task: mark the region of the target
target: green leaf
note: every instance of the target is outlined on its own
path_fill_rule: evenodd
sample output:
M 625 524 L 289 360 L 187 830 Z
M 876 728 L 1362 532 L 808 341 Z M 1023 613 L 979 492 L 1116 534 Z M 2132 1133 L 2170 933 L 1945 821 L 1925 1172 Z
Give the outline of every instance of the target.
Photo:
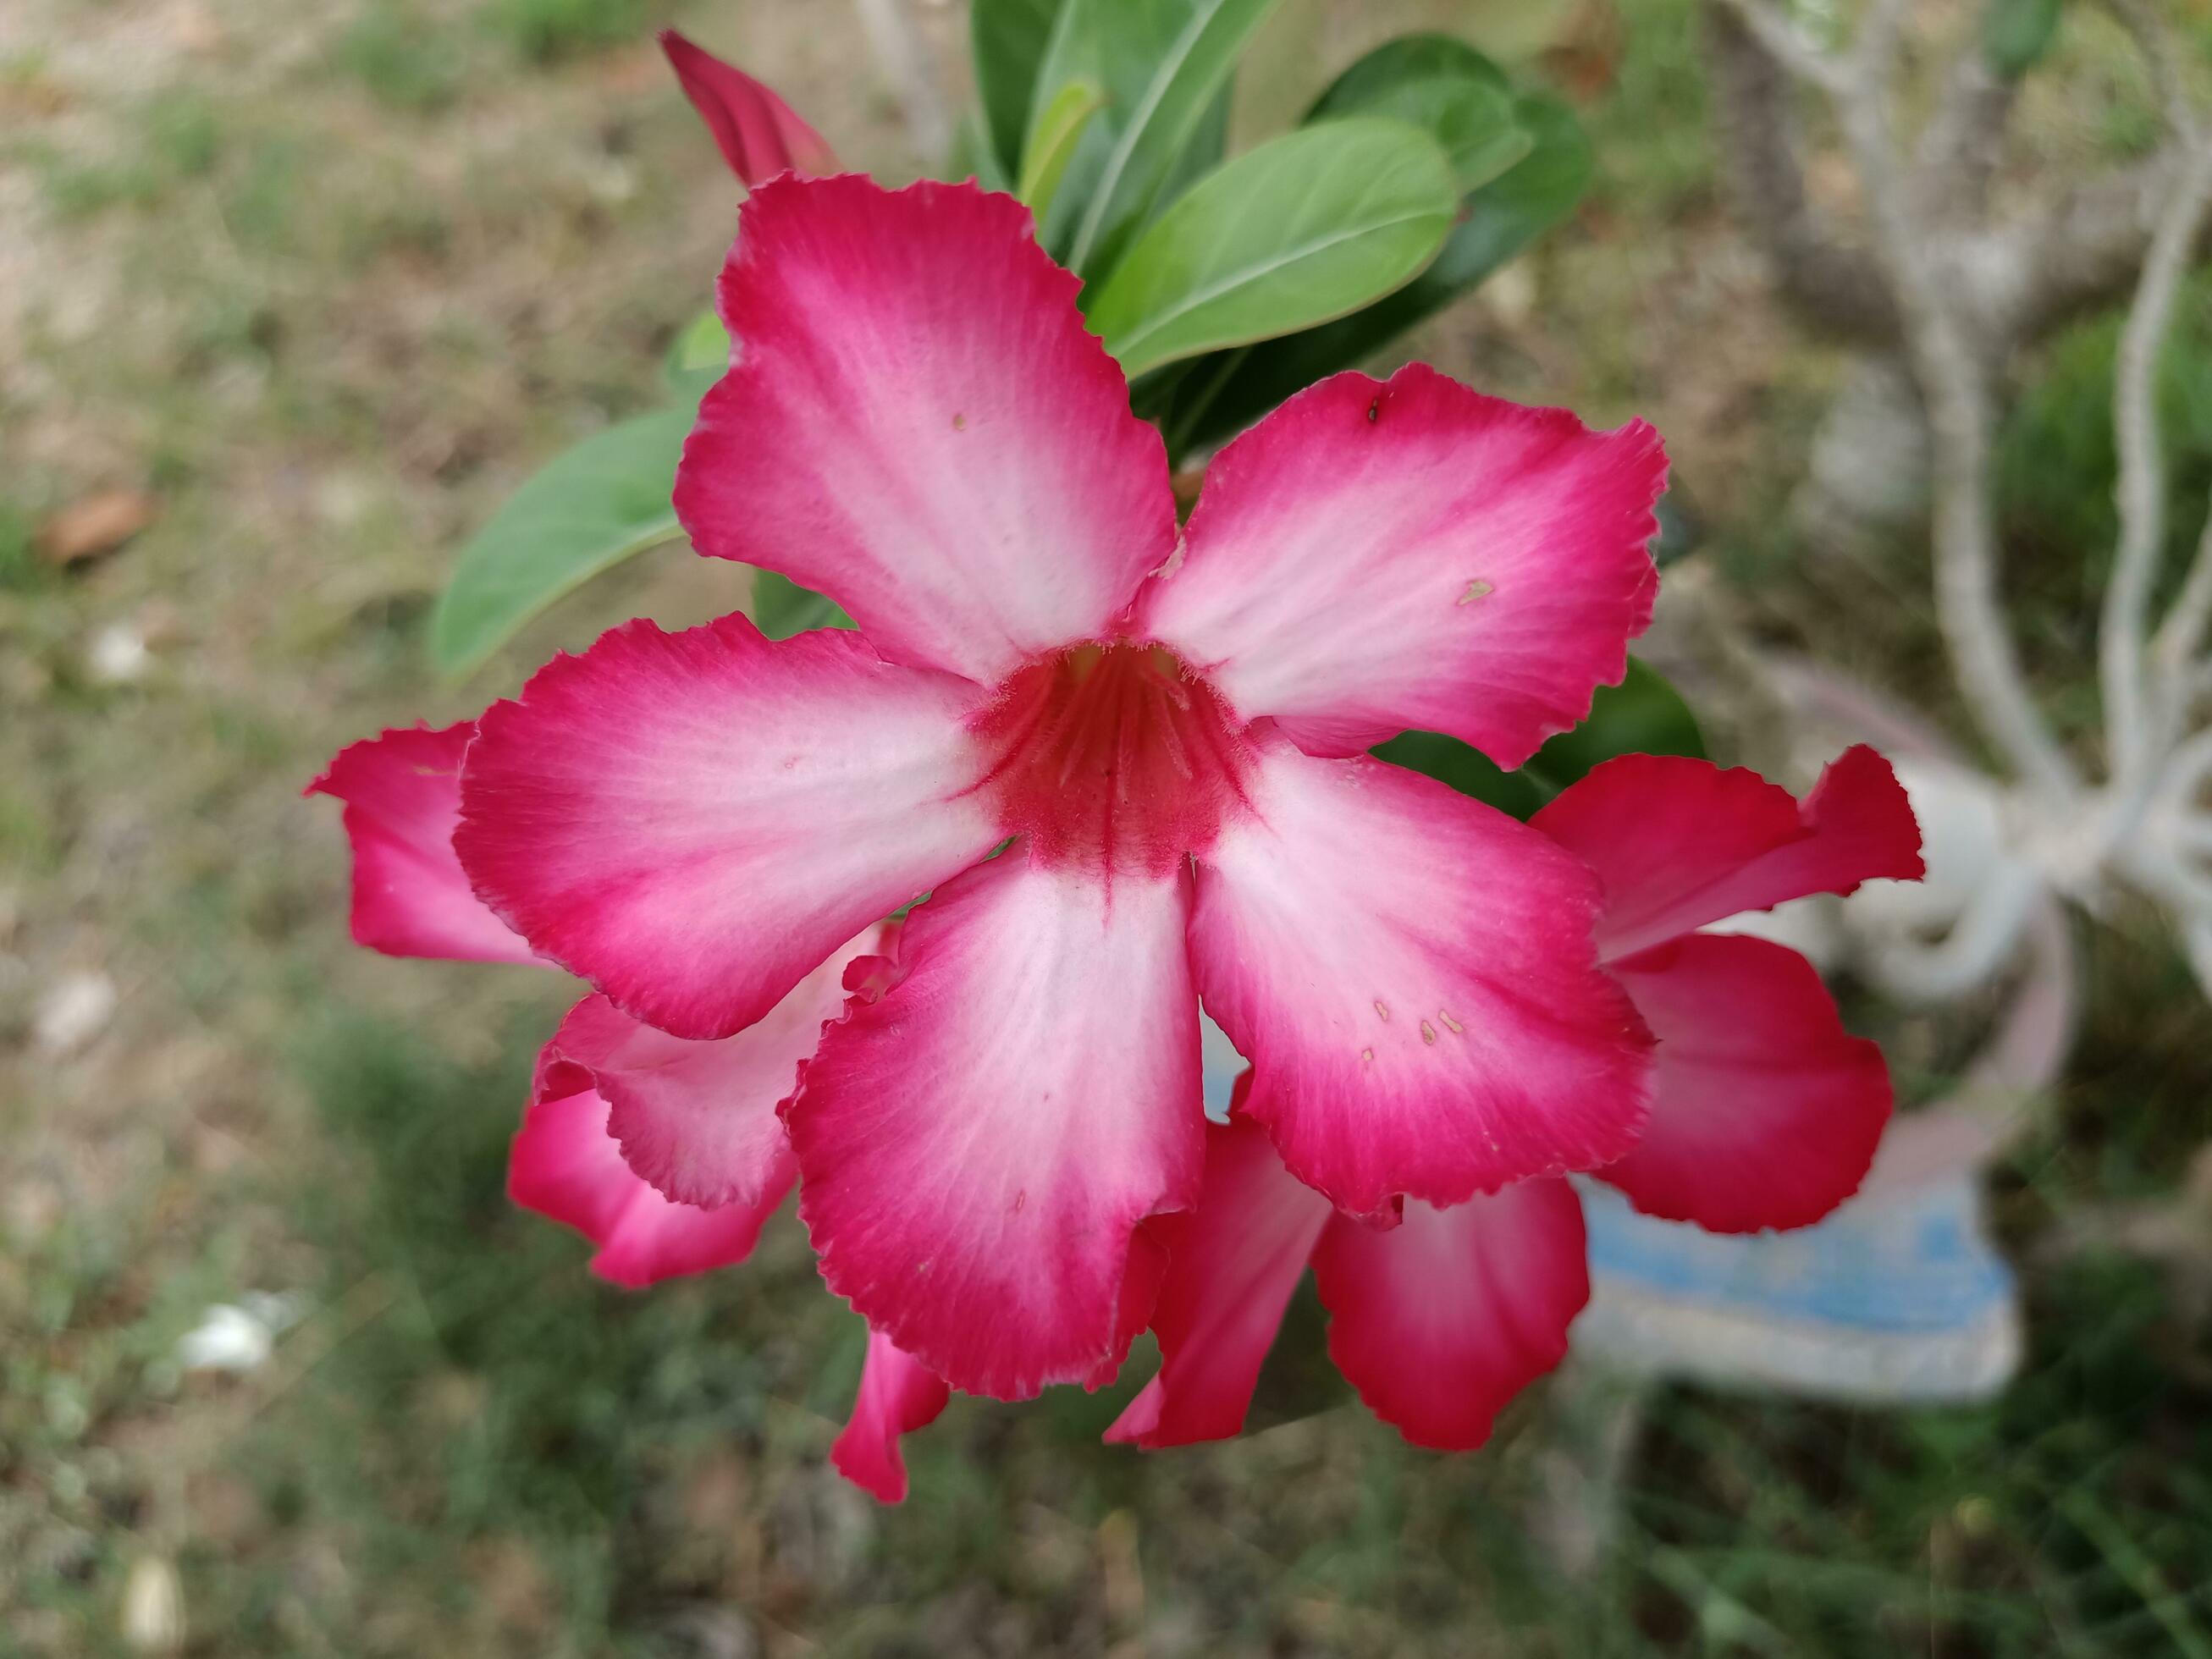
M 971 0 L 970 48 L 988 149 L 1003 177 L 1014 177 L 1024 168 L 1024 144 L 1040 69 L 1066 0 Z
M 664 368 L 664 377 L 672 389 L 694 404 L 729 368 L 731 342 L 720 319 L 710 309 L 699 313 L 681 331 L 672 343 Z
M 1407 121 L 1432 133 L 1450 156 L 1462 191 L 1474 191 L 1522 161 L 1534 142 L 1515 118 L 1515 98 L 1502 70 L 1475 50 L 1443 35 L 1412 35 L 1387 43 L 1355 63 L 1327 89 L 1306 118 L 1309 123 L 1353 114 L 1383 115 Z
M 1374 757 L 1421 773 L 1524 821 L 1557 794 L 1601 762 L 1627 753 L 1705 757 L 1705 748 L 1695 718 L 1668 681 L 1639 660 L 1632 659 L 1621 685 L 1597 688 L 1589 717 L 1571 731 L 1553 738 L 1521 769 L 1509 774 L 1471 746 L 1455 738 L 1437 732 L 1409 731 L 1373 748 Z
M 1457 198 L 1448 161 L 1432 139 L 1402 123 L 1361 117 L 1282 136 L 1225 164 L 1200 181 L 1144 234 L 1091 308 L 1089 320 L 1132 378 L 1176 360 L 1286 332 L 1349 313 L 1407 283 L 1433 258 L 1450 228 Z
M 465 547 L 432 617 L 429 649 L 437 668 L 451 676 L 471 671 L 537 613 L 590 578 L 646 548 L 681 536 L 671 501 L 678 459 L 696 416 L 691 407 L 678 407 L 635 417 L 594 434 L 556 458 L 522 485 Z
M 1641 661 L 1632 658 L 1621 684 L 1597 688 L 1589 715 L 1578 726 L 1548 740 L 1526 768 L 1553 793 L 1576 781 L 1600 763 L 1622 754 L 1638 753 L 1704 757 L 1705 751 L 1697 720 L 1667 678 Z
M 1006 171 L 985 128 L 981 111 L 970 111 L 957 125 L 942 171 L 927 176 L 939 177 L 949 182 L 959 182 L 972 177 L 984 190 L 1011 194 L 1014 187 L 1012 176 Z
M 1086 127 L 1104 102 L 1103 90 L 1095 81 L 1079 80 L 1064 86 L 1046 108 L 1024 158 L 1018 198 L 1040 218 L 1047 212 Z
M 2034 67 L 2051 49 L 2061 19 L 2063 0 L 1996 0 L 1983 15 L 1982 46 L 1986 60 L 1996 73 L 2006 79 L 2019 79 Z
M 1529 94 L 1516 102 L 1516 122 L 1534 141 L 1526 159 L 1467 198 L 1459 222 L 1432 264 L 1413 281 L 1351 316 L 1257 347 L 1202 408 L 1186 402 L 1168 418 L 1181 448 L 1234 434 L 1310 384 L 1369 359 L 1403 332 L 1464 295 L 1539 236 L 1569 216 L 1588 186 L 1595 162 L 1589 141 L 1566 105 L 1547 94 Z M 1199 365 L 1188 379 L 1191 387 L 1207 383 L 1206 365 Z
M 1370 750 L 1378 758 L 1425 775 L 1519 819 L 1526 820 L 1548 799 L 1548 793 L 1522 772 L 1509 773 L 1463 741 L 1443 734 L 1423 731 L 1407 731 Z
M 1152 216 L 1186 148 L 1197 135 L 1258 28 L 1279 0 L 1196 0 L 1188 23 L 1161 59 L 1141 97 L 1127 113 L 1074 233 L 1068 261 L 1072 268 L 1088 276 L 1104 276 L 1133 234 Z
M 1095 284 L 1111 272 L 1133 237 L 1175 193 L 1175 185 L 1217 156 L 1225 125 L 1225 95 L 1236 66 L 1260 25 L 1279 0 L 1070 0 L 1042 74 L 1029 131 L 1034 146 L 1048 91 L 1078 78 L 1095 78 L 1107 91 L 1109 112 L 1076 153 L 1060 208 L 1048 222 L 1045 240 L 1071 268 Z
M 802 586 L 780 573 L 764 569 L 756 570 L 752 617 L 757 626 L 770 639 L 781 641 L 804 631 L 823 627 L 850 629 L 854 626 L 850 617 L 828 597 Z

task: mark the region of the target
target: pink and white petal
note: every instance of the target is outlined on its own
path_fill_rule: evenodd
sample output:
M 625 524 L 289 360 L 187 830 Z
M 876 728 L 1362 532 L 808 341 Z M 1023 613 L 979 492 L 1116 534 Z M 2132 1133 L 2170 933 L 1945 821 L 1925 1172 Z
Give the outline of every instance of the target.
M 1341 1215 L 1331 1221 L 1313 1256 L 1318 1291 L 1331 1316 L 1330 1356 L 1370 1409 L 1415 1444 L 1441 1450 L 1470 1450 L 1488 1440 L 1497 1414 L 1527 1385 L 1557 1365 L 1566 1353 L 1568 1328 L 1589 1297 L 1585 1232 L 1579 1200 L 1565 1181 L 1539 1178 L 1445 1210 L 1408 1202 L 1401 1225 L 1385 1233 Z
M 1240 1431 L 1260 1370 L 1312 1250 L 1334 1212 L 1327 1199 L 1289 1174 L 1262 1127 L 1235 1114 L 1225 1125 L 1207 1125 L 1205 1180 L 1194 1209 L 1146 1223 L 1147 1231 L 1166 1247 L 1170 1261 L 1152 1317 L 1163 1353 L 1161 1370 L 1107 1431 L 1104 1438 L 1152 1449 L 1232 1437 Z
M 1602 763 L 1545 806 L 1530 822 L 1595 868 L 1606 890 L 1599 941 L 1607 961 L 1616 960 L 1725 917 L 1818 892 L 1848 893 L 1873 878 L 1917 878 L 1923 872 L 1919 831 L 1907 798 L 1887 761 L 1869 747 L 1855 746 L 1832 763 L 1802 805 L 1785 790 L 1750 771 L 1683 757 L 1629 754 Z
M 1139 624 L 1204 675 L 1247 720 L 1269 714 L 1309 753 L 1351 756 L 1409 726 L 1450 732 L 1511 769 L 1588 714 L 1595 688 L 1622 678 L 1628 641 L 1647 626 L 1657 579 L 1648 550 L 1668 465 L 1658 435 L 1643 422 L 1596 434 L 1566 410 L 1525 407 L 1481 395 L 1419 363 L 1380 383 L 1361 374 L 1341 374 L 1302 392 L 1224 450 L 1210 465 L 1179 566 L 1146 588 Z
M 578 1092 L 542 1096 L 532 1102 L 511 1149 L 507 1192 L 514 1203 L 574 1228 L 599 1246 L 590 1264 L 595 1274 L 628 1288 L 641 1288 L 663 1279 L 741 1262 L 750 1254 L 762 1227 L 787 1194 L 796 1168 L 787 1160 L 779 1183 L 771 1184 L 757 1205 L 734 1204 L 711 1211 L 672 1203 L 629 1170 L 607 1128 L 608 1103 L 587 1087 Z
M 830 1286 L 918 1360 L 965 1392 L 1025 1399 L 1049 1382 L 1091 1381 L 1119 1358 L 1134 1320 L 1121 1295 L 1135 1228 L 1150 1213 L 1187 1206 L 1198 1192 L 1203 1154 L 1196 1001 L 1182 942 L 1189 905 L 1188 874 L 1103 883 L 1032 866 L 1018 848 L 945 884 L 908 916 L 897 950 L 902 978 L 873 1003 L 855 1000 L 843 1022 L 830 1029 L 785 1115 L 803 1174 L 801 1207 Z
M 351 931 L 356 943 L 393 956 L 530 963 L 538 960 L 530 945 L 477 898 L 453 850 L 453 836 L 460 815 L 459 776 L 464 754 L 476 732 L 473 721 L 443 728 L 394 728 L 342 750 L 305 793 L 331 795 L 343 803 L 343 823 L 353 854 Z
M 681 1038 L 724 1037 L 763 1017 L 845 940 L 988 853 L 1000 834 L 970 789 L 979 761 L 963 723 L 981 694 L 959 678 L 885 665 L 847 630 L 817 630 L 777 645 L 735 615 L 672 635 L 642 620 L 608 632 L 582 656 L 558 658 L 483 717 L 464 770 L 458 852 L 480 896 L 546 955 L 591 981 L 620 1008 Z
M 1877 1045 L 1849 1035 L 1816 970 L 1796 951 L 1755 938 L 1692 934 L 1618 963 L 1613 968 L 1659 1040 L 1651 1112 L 1640 1141 L 1623 1160 L 1597 1173 L 1647 1213 L 1726 1233 L 1801 1227 L 1819 1220 L 1856 1191 L 1871 1164 L 1892 1108 L 1892 1085 Z
M 823 1024 L 840 1016 L 846 999 L 842 981 L 848 963 L 876 948 L 880 929 L 872 927 L 830 957 L 757 1023 L 727 1038 L 700 1042 L 675 1037 L 625 1015 L 603 996 L 588 997 L 567 1017 L 552 1046 L 561 1057 L 585 1069 L 612 1109 L 608 1127 L 629 1168 L 670 1200 L 705 1208 L 759 1202 L 772 1185 L 788 1186 L 789 1146 L 777 1108 L 795 1091 L 798 1072 L 816 1050 Z
M 1603 1166 L 1628 1151 L 1644 1117 L 1650 1041 L 1623 993 L 1597 969 L 1590 934 L 1597 887 L 1585 867 L 1527 827 L 1433 781 L 1375 760 L 1313 760 L 1285 744 L 1263 751 L 1251 806 L 1200 859 L 1190 945 L 1206 1008 L 1255 1069 L 1248 1111 L 1267 1127 L 1293 1173 L 1353 1212 L 1378 1213 L 1398 1194 L 1448 1205 L 1528 1176 Z
M 718 293 L 734 347 L 734 368 L 704 400 L 676 480 L 676 510 L 699 551 L 780 571 L 837 599 L 885 658 L 996 684 L 1033 653 L 1099 634 L 1176 547 L 1176 515 L 1160 434 L 1131 414 L 1124 377 L 1076 311 L 1079 283 L 1036 246 L 1030 212 L 1009 197 L 927 180 L 892 193 L 857 174 L 818 180 L 770 179 L 749 197 Z
M 899 1440 L 902 1435 L 927 1427 L 939 1416 L 950 1399 L 949 1385 L 900 1349 L 889 1338 L 872 1328 L 854 1413 L 831 1448 L 831 1461 L 841 1474 L 886 1504 L 898 1504 L 907 1495 L 908 1478 Z

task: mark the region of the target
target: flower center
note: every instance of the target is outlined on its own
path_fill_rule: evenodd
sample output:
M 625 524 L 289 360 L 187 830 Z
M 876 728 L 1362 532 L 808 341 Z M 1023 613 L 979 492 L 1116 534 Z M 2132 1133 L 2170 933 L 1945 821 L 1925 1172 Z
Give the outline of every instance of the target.
M 1117 641 L 1081 645 L 1023 667 L 1009 678 L 973 728 L 988 756 L 981 787 L 994 800 L 1005 832 L 1029 838 L 1032 855 L 1050 866 L 1084 862 L 1109 872 L 1167 872 L 1185 854 L 1206 848 L 1243 798 L 1251 750 L 1217 694 L 1170 653 L 1155 645 Z

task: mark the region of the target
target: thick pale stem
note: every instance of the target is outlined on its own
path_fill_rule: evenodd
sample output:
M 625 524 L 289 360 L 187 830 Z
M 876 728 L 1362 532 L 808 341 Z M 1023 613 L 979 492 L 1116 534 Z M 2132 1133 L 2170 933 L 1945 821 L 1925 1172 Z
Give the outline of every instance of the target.
M 1848 77 L 1844 62 L 1816 46 L 1790 19 L 1768 0 L 1723 0 L 1771 57 L 1802 79 L 1840 95 Z
M 2183 277 L 2212 202 L 2212 146 L 2197 149 L 2179 179 L 2158 223 L 2123 334 L 2116 377 L 2114 416 L 2119 465 L 2117 495 L 2120 526 L 2114 573 L 2105 595 L 2098 648 L 2112 769 L 2124 792 L 2139 787 L 2170 738 L 2152 705 L 2145 664 L 2148 605 L 2166 532 L 2166 470 L 2157 414 L 2156 373 Z
M 903 0 L 855 0 L 869 46 L 899 102 L 912 146 L 925 162 L 933 164 L 942 158 L 951 141 L 951 119 L 930 61 L 929 52 Z
M 1740 215 L 1761 245 L 1780 289 L 1811 325 L 1826 331 L 1880 346 L 1895 343 L 1900 332 L 1896 311 L 1880 266 L 1861 248 L 1846 245 L 1808 198 L 1799 155 L 1799 137 L 1792 107 L 1795 83 L 1730 4 L 1711 0 L 1705 14 L 1719 148 Z
M 1900 307 L 1908 351 L 1927 398 L 1932 441 L 1933 544 L 1938 617 L 1962 694 L 1983 732 L 2023 780 L 2046 794 L 2066 795 L 2078 782 L 2074 769 L 2051 737 L 2032 699 L 2003 617 L 1989 476 L 1995 404 L 1987 368 L 1962 318 L 1953 309 L 1920 227 L 1912 216 L 1893 153 L 1884 76 L 1870 74 L 1850 81 L 1838 111 L 1864 185 L 1878 244 Z M 1862 58 L 1862 70 L 1886 69 L 1887 59 Z
M 2152 651 L 2153 668 L 2158 678 L 2157 691 L 2163 719 L 2177 729 L 2198 691 L 2208 666 L 2201 659 L 2209 623 L 2212 624 L 2212 504 L 2209 504 L 2207 520 L 2180 592 L 2154 638 Z

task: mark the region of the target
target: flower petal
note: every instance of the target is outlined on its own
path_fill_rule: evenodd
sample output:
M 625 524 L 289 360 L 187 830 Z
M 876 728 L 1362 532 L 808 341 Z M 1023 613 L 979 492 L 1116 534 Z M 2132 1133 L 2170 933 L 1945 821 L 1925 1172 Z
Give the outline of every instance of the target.
M 908 1492 L 907 1474 L 899 1442 L 902 1435 L 927 1426 L 936 1419 L 950 1400 L 949 1386 L 880 1333 L 871 1329 L 859 1392 L 851 1418 L 832 1447 L 831 1460 L 841 1474 L 884 1504 L 900 1504 Z
M 1659 1040 L 1650 1115 L 1640 1141 L 1623 1160 L 1597 1173 L 1647 1213 L 1727 1233 L 1800 1227 L 1818 1220 L 1856 1191 L 1872 1161 L 1892 1107 L 1891 1081 L 1879 1047 L 1848 1035 L 1819 975 L 1799 953 L 1757 938 L 1692 934 L 1622 961 L 1613 968 Z
M 1566 1353 L 1568 1328 L 1589 1297 L 1585 1235 L 1579 1201 L 1565 1181 L 1538 1178 L 1443 1211 L 1409 1201 L 1400 1225 L 1387 1233 L 1341 1216 L 1331 1222 L 1313 1256 L 1318 1290 L 1331 1314 L 1330 1356 L 1370 1408 L 1416 1445 L 1446 1450 L 1472 1449 L 1488 1439 L 1497 1414 L 1529 1382 L 1555 1367 Z
M 1420 364 L 1382 383 L 1358 374 L 1339 374 L 1303 392 L 1224 450 L 1210 466 L 1181 564 L 1146 590 L 1140 623 L 1207 678 L 1247 719 L 1273 714 L 1298 744 L 1316 755 L 1352 755 L 1410 726 L 1461 737 L 1510 769 L 1589 712 L 1595 687 L 1622 678 L 1628 641 L 1647 626 L 1657 577 L 1645 547 L 1658 528 L 1651 509 L 1664 485 L 1667 460 L 1656 432 L 1641 422 L 1600 434 L 1565 410 L 1528 408 L 1481 395 Z
M 733 173 L 750 187 L 785 169 L 816 174 L 835 171 L 838 163 L 828 143 L 769 87 L 701 48 L 673 28 L 661 29 L 658 39 L 686 95 L 707 126 Z
M 611 1109 L 607 1127 L 631 1170 L 675 1202 L 711 1209 L 732 1203 L 757 1205 L 771 1188 L 781 1194 L 791 1182 L 790 1153 L 778 1107 L 795 1091 L 798 1070 L 815 1053 L 823 1024 L 840 1016 L 846 999 L 842 979 L 848 963 L 876 947 L 881 929 L 872 927 L 825 961 L 759 1021 L 728 1038 L 701 1042 L 675 1037 L 623 1014 L 603 996 L 586 998 L 565 1019 L 546 1053 L 583 1070 Z
M 473 721 L 443 728 L 394 728 L 342 750 L 305 793 L 331 795 L 344 803 L 343 823 L 353 854 L 351 931 L 357 944 L 393 956 L 531 963 L 538 960 L 530 945 L 475 896 L 453 849 L 453 837 L 459 816 L 459 776 L 463 756 L 476 732 Z
M 1131 1442 L 1149 1449 L 1232 1437 L 1240 1431 L 1260 1371 L 1300 1277 L 1333 1211 L 1327 1199 L 1289 1174 L 1263 1128 L 1240 1114 L 1224 1125 L 1208 1124 L 1204 1182 L 1195 1208 L 1146 1223 L 1146 1231 L 1166 1247 L 1170 1263 L 1152 1316 L 1164 1356 L 1159 1373 L 1106 1432 L 1108 1442 Z
M 1019 848 L 946 884 L 909 916 L 897 947 L 902 978 L 874 1002 L 858 1001 L 825 1037 L 786 1115 L 804 1176 L 801 1206 L 830 1287 L 921 1362 L 963 1391 L 1023 1399 L 1048 1382 L 1093 1380 L 1144 1322 L 1122 1306 L 1121 1289 L 1136 1224 L 1152 1212 L 1187 1206 L 1198 1188 L 1203 1153 L 1196 1004 L 1182 940 L 1188 907 L 1188 876 L 1097 883 L 1031 866 Z
M 1376 1213 L 1399 1193 L 1450 1204 L 1528 1176 L 1603 1166 L 1628 1151 L 1643 1116 L 1649 1040 L 1621 991 L 1595 967 L 1589 932 L 1598 896 L 1588 871 L 1522 824 L 1433 781 L 1376 761 L 1315 761 L 1283 744 L 1264 755 L 1252 806 L 1200 860 L 1190 944 L 1206 1009 L 1256 1068 L 1248 1110 L 1268 1127 L 1292 1172 L 1351 1211 Z
M 757 1204 L 732 1204 L 711 1211 L 670 1202 L 629 1169 L 607 1129 L 608 1104 L 586 1085 L 568 1092 L 541 1092 L 530 1106 L 511 1150 L 507 1188 L 513 1202 L 578 1230 L 599 1247 L 590 1265 L 595 1274 L 629 1288 L 641 1288 L 661 1279 L 735 1264 L 750 1255 L 763 1225 L 788 1193 L 796 1169 L 787 1159 Z M 556 1087 L 578 1083 L 574 1069 L 545 1067 Z
M 1607 960 L 1615 960 L 1732 915 L 1818 892 L 1847 893 L 1872 878 L 1917 878 L 1923 873 L 1919 832 L 1908 801 L 1887 761 L 1869 748 L 1856 745 L 1832 763 L 1802 806 L 1787 791 L 1747 769 L 1721 769 L 1705 760 L 1630 754 L 1603 763 L 1543 808 L 1530 822 L 1595 868 L 1606 890 L 1599 939 Z
M 532 679 L 519 702 L 497 703 L 483 718 L 463 776 L 463 820 L 454 842 L 479 894 L 546 955 L 590 981 L 621 1008 L 680 1037 L 726 1036 L 766 1014 L 843 941 L 989 851 L 1000 835 L 979 803 L 963 793 L 975 778 L 973 745 L 962 724 L 977 694 L 952 677 L 887 666 L 848 631 L 821 630 L 771 645 L 739 616 L 671 635 L 644 621 L 612 629 L 581 657 L 557 659 Z
M 676 509 L 699 551 L 777 570 L 838 600 L 888 660 L 950 670 L 994 684 L 1028 655 L 1098 634 L 1173 550 L 1177 531 L 1164 447 L 1157 430 L 1131 414 L 1124 377 L 1076 312 L 1077 282 L 1036 246 L 1030 213 L 1010 198 L 927 181 L 890 193 L 860 176 L 766 183 L 743 204 L 739 235 L 720 278 L 720 305 L 735 344 L 735 367 L 704 400 L 676 482 Z

